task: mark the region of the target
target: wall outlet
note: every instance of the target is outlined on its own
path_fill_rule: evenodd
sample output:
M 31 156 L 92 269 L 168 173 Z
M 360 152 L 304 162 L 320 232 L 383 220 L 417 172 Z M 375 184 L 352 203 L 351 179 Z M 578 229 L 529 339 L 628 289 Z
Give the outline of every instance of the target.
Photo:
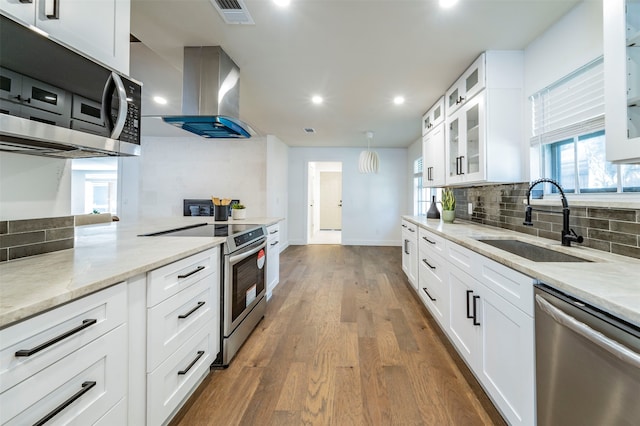
M 471 215 L 473 214 L 473 205 L 470 201 L 468 204 L 468 214 Z

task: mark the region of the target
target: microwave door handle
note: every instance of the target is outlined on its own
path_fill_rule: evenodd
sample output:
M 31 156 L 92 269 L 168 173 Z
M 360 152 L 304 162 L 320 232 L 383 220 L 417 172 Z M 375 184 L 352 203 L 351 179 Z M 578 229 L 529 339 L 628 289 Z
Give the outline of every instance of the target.
M 618 342 L 609 338 L 608 337 L 576 319 L 550 303 L 539 295 L 535 295 L 535 300 L 540 309 L 558 323 L 566 327 L 595 344 L 620 360 L 640 369 L 640 355 L 629 348 Z
M 124 127 L 126 119 L 128 106 L 126 98 L 126 91 L 122 80 L 118 74 L 114 72 L 112 72 L 107 81 L 103 92 L 102 107 L 103 120 L 109 132 L 109 137 L 113 139 L 118 139 Z M 114 123 L 111 117 L 110 110 L 111 91 L 112 85 L 118 93 L 119 103 L 117 111 L 117 117 Z

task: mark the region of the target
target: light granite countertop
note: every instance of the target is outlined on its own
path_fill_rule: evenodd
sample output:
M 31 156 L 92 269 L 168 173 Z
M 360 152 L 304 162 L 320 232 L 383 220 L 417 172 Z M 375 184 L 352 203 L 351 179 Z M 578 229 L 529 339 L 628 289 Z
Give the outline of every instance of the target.
M 588 248 L 575 244 L 570 247 L 563 247 L 559 240 L 551 240 L 527 235 L 503 229 L 479 225 L 457 220 L 451 225 L 438 220 L 428 219 L 423 216 L 403 216 L 402 218 L 456 243 L 542 282 L 574 296 L 630 322 L 640 327 L 640 260 Z M 551 248 L 560 252 L 587 259 L 592 262 L 535 262 L 478 241 L 480 237 L 497 238 L 512 238 L 522 241 Z
M 222 237 L 139 237 L 140 234 L 160 231 L 200 223 L 238 223 L 256 225 L 270 225 L 280 222 L 282 218 L 259 218 L 222 222 L 214 222 L 213 217 L 181 217 L 175 218 L 141 220 L 135 223 L 116 222 L 75 227 L 75 248 L 0 263 L 0 329 L 6 326 L 60 305 L 178 260 L 219 245 L 226 240 Z

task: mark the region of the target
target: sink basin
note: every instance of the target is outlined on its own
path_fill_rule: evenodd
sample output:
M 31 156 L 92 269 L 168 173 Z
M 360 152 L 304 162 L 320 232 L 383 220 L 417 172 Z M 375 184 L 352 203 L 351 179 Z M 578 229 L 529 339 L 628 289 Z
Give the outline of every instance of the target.
M 514 239 L 478 239 L 477 241 L 484 243 L 516 255 L 526 258 L 535 262 L 590 262 L 592 261 L 566 254 L 561 252 Z

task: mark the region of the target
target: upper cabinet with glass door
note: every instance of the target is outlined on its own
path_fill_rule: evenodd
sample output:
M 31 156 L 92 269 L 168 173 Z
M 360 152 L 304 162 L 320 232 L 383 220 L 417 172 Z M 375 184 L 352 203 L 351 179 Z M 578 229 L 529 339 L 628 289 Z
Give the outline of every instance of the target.
M 445 99 L 444 97 L 441 97 L 424 115 L 422 119 L 422 135 L 425 135 L 439 124 L 444 121 Z
M 481 91 L 485 86 L 485 55 L 483 52 L 447 91 L 445 96 L 446 102 L 447 116 L 449 116 L 460 108 L 466 101 L 470 100 L 473 96 Z
M 481 74 L 482 88 L 473 96 L 465 98 L 451 114 L 447 103 L 447 114 L 445 130 L 445 175 L 446 185 L 452 185 L 497 182 L 518 182 L 524 180 L 523 172 L 526 159 L 523 146 L 524 129 L 523 96 L 523 51 L 488 51 L 479 57 L 484 64 Z M 462 75 L 468 77 L 475 74 L 479 64 L 478 60 Z
M 606 155 L 609 162 L 640 164 L 640 0 L 603 0 L 604 37 L 605 106 Z

